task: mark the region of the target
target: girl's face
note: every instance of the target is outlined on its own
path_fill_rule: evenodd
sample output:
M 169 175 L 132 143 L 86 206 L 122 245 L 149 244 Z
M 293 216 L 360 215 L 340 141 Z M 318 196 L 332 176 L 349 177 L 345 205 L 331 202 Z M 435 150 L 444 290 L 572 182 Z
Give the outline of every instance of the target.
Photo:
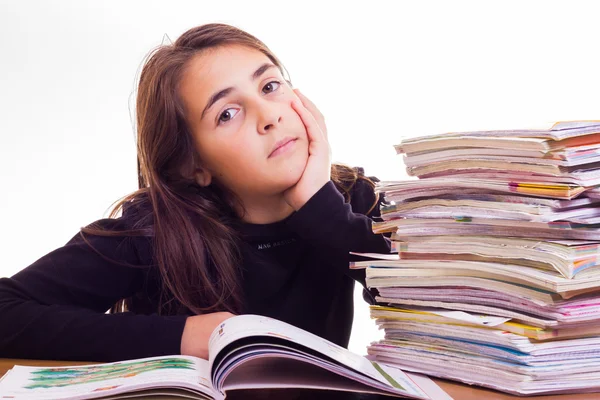
M 298 98 L 275 65 L 260 51 L 240 46 L 229 46 L 211 49 L 193 58 L 187 66 L 179 90 L 186 108 L 188 122 L 193 133 L 195 144 L 200 160 L 196 176 L 200 184 L 207 184 L 214 180 L 225 186 L 243 199 L 278 195 L 298 182 L 304 171 L 308 158 L 308 143 L 306 129 L 300 117 L 291 106 L 292 101 Z

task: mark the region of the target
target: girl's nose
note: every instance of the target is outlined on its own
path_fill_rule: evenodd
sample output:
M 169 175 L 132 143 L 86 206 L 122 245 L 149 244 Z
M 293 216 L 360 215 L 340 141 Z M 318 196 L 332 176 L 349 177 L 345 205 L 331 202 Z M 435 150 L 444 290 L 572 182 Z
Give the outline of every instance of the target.
M 281 123 L 282 117 L 279 111 L 276 107 L 271 107 L 271 109 L 267 111 L 263 110 L 261 116 L 259 120 L 259 133 L 266 134 L 273 130 L 275 127 Z

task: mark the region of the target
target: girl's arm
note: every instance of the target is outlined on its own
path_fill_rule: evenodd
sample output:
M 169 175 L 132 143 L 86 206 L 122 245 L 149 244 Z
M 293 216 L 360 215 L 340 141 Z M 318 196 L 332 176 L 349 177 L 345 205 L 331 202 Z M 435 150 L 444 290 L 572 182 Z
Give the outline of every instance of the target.
M 348 252 L 377 253 L 390 253 L 391 243 L 387 236 L 372 233 L 372 219 L 353 210 L 354 204 L 359 208 L 364 199 L 374 197 L 373 188 L 365 189 L 366 184 L 362 181 L 357 181 L 354 190 L 354 198 L 353 205 L 347 204 L 330 179 L 331 166 L 330 161 L 331 152 L 327 138 L 327 130 L 323 115 L 313 103 L 296 89 L 294 90 L 300 101 L 293 101 L 292 106 L 304 123 L 309 141 L 309 155 L 306 167 L 298 183 L 284 193 L 285 199 L 295 211 L 287 221 L 289 227 L 321 253 L 322 257 L 331 260 L 332 268 L 357 280 L 366 288 L 364 270 L 349 270 L 349 263 L 352 258 Z M 365 290 L 363 298 L 370 303 L 374 302 L 373 293 Z M 370 212 L 373 217 L 379 217 L 379 208 Z
M 350 251 L 370 253 L 391 253 L 391 243 L 387 236 L 372 233 L 371 225 L 373 220 L 380 220 L 380 206 L 384 200 L 381 195 L 375 207 L 371 208 L 376 197 L 373 188 L 363 181 L 358 180 L 351 192 L 350 204 L 344 202 L 344 198 L 337 190 L 332 182 L 328 182 L 317 194 L 290 218 L 291 225 L 299 235 L 320 250 L 323 257 L 331 259 L 331 266 L 350 277 L 361 284 L 363 288 L 363 299 L 370 304 L 375 304 L 376 293 L 374 289 L 369 290 L 366 285 L 365 269 L 349 269 L 349 261 L 359 261 L 365 258 L 348 254 Z
M 299 99 L 291 101 L 292 107 L 298 114 L 305 126 L 309 143 L 307 164 L 299 181 L 284 193 L 285 200 L 295 211 L 287 221 L 289 227 L 310 244 L 324 252 L 325 257 L 331 256 L 342 262 L 335 262 L 340 265 L 349 260 L 349 252 L 365 252 L 390 253 L 390 242 L 386 237 L 372 232 L 371 219 L 365 215 L 353 212 L 352 206 L 345 203 L 344 199 L 330 179 L 331 165 L 330 160 L 331 152 L 327 137 L 327 130 L 323 115 L 313 103 L 296 89 L 293 89 Z M 355 183 L 361 186 L 365 183 L 360 180 Z M 344 271 L 348 269 L 347 262 Z
M 344 199 L 331 180 L 320 189 L 298 210 L 287 221 L 290 227 L 303 239 L 322 252 L 324 256 L 340 260 L 334 264 L 342 269 L 345 274 L 348 270 L 348 264 L 351 259 L 349 252 L 357 252 L 390 253 L 390 241 L 386 236 L 372 233 L 372 219 L 362 213 L 354 212 L 353 208 L 367 210 L 366 205 L 369 199 L 374 199 L 373 190 L 365 183 L 358 180 L 352 195 L 351 204 L 345 203 Z M 375 209 L 369 215 L 378 216 L 378 204 Z
M 135 315 L 130 313 L 104 314 L 119 299 L 129 297 L 141 289 L 149 267 L 127 267 L 110 262 L 99 255 L 86 244 L 78 233 L 64 246 L 49 253 L 12 277 L 0 279 L 0 357 L 98 361 L 110 361 L 180 353 L 181 337 L 188 316 Z M 111 259 L 139 265 L 144 247 L 146 255 L 150 250 L 149 244 L 144 245 L 144 238 L 107 237 L 88 235 L 87 239 L 101 253 Z M 98 220 L 102 226 L 114 224 L 116 220 Z

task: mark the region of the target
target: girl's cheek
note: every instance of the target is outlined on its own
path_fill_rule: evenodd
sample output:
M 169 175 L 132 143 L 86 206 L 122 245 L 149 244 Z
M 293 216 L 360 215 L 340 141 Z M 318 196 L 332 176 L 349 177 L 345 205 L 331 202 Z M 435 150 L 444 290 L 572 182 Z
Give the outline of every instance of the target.
M 292 99 L 299 99 L 299 98 L 296 94 L 291 86 L 288 82 L 285 82 L 285 83 L 282 87 L 281 93 L 284 98 L 285 96 L 285 100 L 291 103 Z
M 292 91 L 289 92 L 282 96 L 283 103 L 287 105 L 289 107 L 295 112 L 294 107 L 293 109 L 292 102 L 295 100 L 300 100 L 298 96 Z

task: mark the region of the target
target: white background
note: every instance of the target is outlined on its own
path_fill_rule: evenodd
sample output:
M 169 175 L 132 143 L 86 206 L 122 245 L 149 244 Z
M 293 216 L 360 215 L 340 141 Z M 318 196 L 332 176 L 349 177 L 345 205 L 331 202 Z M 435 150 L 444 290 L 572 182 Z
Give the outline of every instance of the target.
M 364 167 L 367 173 L 383 179 L 401 179 L 405 177 L 401 159 L 392 148 L 401 138 L 425 134 L 486 129 L 547 127 L 557 120 L 600 119 L 599 2 L 507 1 L 495 2 L 305 1 L 299 2 L 235 1 L 0 1 L 0 156 L 2 228 L 0 232 L 0 276 L 10 276 L 70 239 L 83 226 L 107 215 L 112 202 L 137 188 L 135 142 L 130 114 L 135 80 L 144 56 L 167 35 L 173 40 L 190 27 L 210 22 L 222 22 L 236 25 L 261 39 L 281 59 L 291 75 L 292 82 L 318 106 L 326 118 L 334 160 Z M 366 304 L 357 295 L 355 324 L 350 349 L 363 354 L 368 343 L 381 335 L 369 319 Z

